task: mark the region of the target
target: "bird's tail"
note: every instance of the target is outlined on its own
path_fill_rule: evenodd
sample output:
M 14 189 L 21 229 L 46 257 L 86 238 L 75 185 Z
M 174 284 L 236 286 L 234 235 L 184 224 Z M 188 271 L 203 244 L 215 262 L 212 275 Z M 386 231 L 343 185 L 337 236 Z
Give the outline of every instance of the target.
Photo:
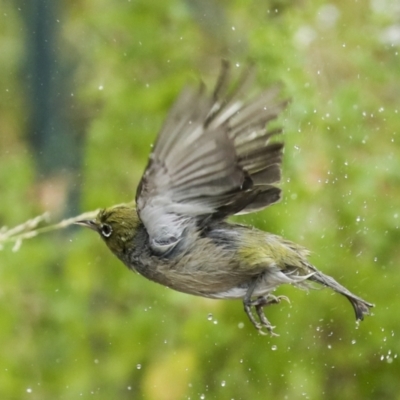
M 359 320 L 363 320 L 364 316 L 369 314 L 369 309 L 375 306 L 374 305 L 353 294 L 347 289 L 331 277 L 326 275 L 312 267 L 315 273 L 307 279 L 318 283 L 330 288 L 335 291 L 345 296 L 351 303 L 355 311 L 356 319 Z

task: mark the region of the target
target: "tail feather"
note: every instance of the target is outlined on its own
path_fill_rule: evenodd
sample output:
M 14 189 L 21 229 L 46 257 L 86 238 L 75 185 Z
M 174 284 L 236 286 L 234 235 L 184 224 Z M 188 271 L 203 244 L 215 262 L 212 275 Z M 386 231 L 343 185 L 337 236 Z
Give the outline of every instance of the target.
M 369 309 L 375 306 L 374 305 L 353 294 L 347 289 L 331 277 L 324 274 L 313 267 L 312 269 L 316 272 L 307 279 L 318 283 L 330 288 L 335 291 L 345 296 L 351 303 L 354 309 L 356 317 L 356 320 L 363 320 L 365 315 L 370 314 Z

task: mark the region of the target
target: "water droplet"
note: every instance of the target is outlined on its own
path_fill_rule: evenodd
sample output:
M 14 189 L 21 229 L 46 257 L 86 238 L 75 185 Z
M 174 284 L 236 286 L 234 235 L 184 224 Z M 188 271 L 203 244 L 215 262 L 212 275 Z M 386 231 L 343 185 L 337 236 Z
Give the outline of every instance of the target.
M 31 388 L 27 388 L 26 391 L 28 393 L 32 393 L 32 389 Z
M 272 351 L 276 351 L 277 349 L 277 345 L 272 345 L 271 348 Z
M 226 381 L 222 381 L 221 384 L 222 387 L 225 387 L 226 385 Z
M 206 396 L 203 394 L 201 394 L 200 397 L 201 400 L 204 400 Z
M 213 316 L 210 312 L 207 317 L 208 322 L 209 321 L 212 321 L 213 320 Z
M 351 342 L 351 344 L 354 344 L 352 345 L 356 344 L 356 340 L 354 338 Z
M 141 364 L 137 364 L 136 367 L 139 371 L 142 367 L 142 365 Z

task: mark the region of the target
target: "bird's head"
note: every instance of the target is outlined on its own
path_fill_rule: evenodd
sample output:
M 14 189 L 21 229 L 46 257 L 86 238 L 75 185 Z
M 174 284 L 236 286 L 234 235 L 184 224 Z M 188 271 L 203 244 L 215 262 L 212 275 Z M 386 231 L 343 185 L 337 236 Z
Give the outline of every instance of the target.
M 102 238 L 113 253 L 120 257 L 124 254 L 127 248 L 132 245 L 132 240 L 135 236 L 140 225 L 140 221 L 135 208 L 125 205 L 121 205 L 113 207 L 100 210 L 95 219 L 81 220 L 76 222 L 76 224 L 87 227 L 97 232 Z

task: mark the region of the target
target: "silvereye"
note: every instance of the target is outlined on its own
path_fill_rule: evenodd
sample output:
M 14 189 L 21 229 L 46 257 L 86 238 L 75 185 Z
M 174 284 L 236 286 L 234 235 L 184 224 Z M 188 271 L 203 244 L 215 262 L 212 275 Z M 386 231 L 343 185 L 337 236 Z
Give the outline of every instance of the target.
M 357 320 L 362 320 L 373 305 L 352 293 L 333 279 L 316 269 L 307 259 L 309 252 L 304 248 L 279 236 L 247 226 L 226 222 L 228 216 L 255 212 L 277 202 L 281 196 L 281 189 L 275 186 L 280 180 L 283 143 L 272 140 L 281 133 L 281 129 L 268 129 L 269 122 L 275 120 L 288 101 L 278 101 L 279 87 L 271 88 L 254 97 L 246 96 L 254 76 L 254 68 L 248 68 L 243 72 L 232 90 L 229 62 L 223 62 L 222 70 L 212 96 L 207 93 L 202 85 L 199 90 L 187 88 L 181 93 L 171 110 L 160 132 L 137 190 L 135 205 L 120 205 L 101 210 L 95 219 L 77 222 L 98 232 L 111 251 L 130 269 L 153 281 L 184 293 L 216 299 L 242 299 L 246 314 L 259 332 L 274 334 L 273 327 L 264 314 L 263 307 L 288 299 L 284 296 L 273 296 L 273 292 L 280 284 L 290 284 L 300 288 L 308 288 L 312 281 L 330 288 L 346 297 L 353 306 Z

